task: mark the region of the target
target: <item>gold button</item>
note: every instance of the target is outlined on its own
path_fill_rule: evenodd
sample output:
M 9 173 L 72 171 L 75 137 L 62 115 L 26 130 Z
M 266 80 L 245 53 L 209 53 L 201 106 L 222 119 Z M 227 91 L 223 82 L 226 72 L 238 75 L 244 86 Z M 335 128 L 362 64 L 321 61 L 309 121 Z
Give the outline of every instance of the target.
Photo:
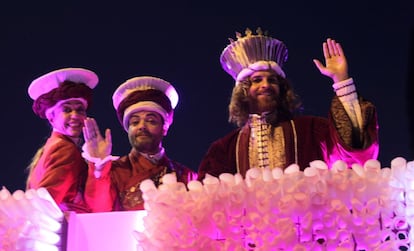
M 130 190 L 130 192 L 135 192 L 136 188 L 135 187 L 131 187 Z

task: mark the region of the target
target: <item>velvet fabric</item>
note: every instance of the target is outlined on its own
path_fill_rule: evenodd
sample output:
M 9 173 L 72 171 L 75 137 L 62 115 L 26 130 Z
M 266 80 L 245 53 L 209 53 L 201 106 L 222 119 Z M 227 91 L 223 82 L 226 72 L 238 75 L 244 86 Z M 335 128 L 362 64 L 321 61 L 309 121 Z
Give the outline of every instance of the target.
M 329 167 L 338 159 L 344 160 L 350 168 L 354 163 L 362 164 L 368 160 L 377 158 L 379 149 L 378 134 L 378 128 L 376 112 L 374 105 L 360 97 L 360 102 L 364 124 L 363 129 L 361 133 L 355 132 L 350 119 L 347 114 L 339 99 L 335 96 L 332 101 L 330 112 L 327 118 L 312 116 L 299 116 L 290 121 L 285 121 L 278 124 L 283 128 L 285 144 L 286 165 L 283 168 L 295 163 L 303 170 L 308 167 L 310 162 L 316 160 L 322 160 L 326 162 Z M 217 177 L 222 173 L 229 173 L 233 174 L 240 172 L 244 178 L 249 166 L 248 148 L 249 144 L 250 128 L 246 124 L 244 127 L 236 129 L 212 143 L 200 163 L 198 171 L 198 178 L 201 182 L 207 173 Z
M 117 160 L 113 161 L 108 161 L 103 168 L 102 173 L 100 178 L 95 178 L 93 171 L 94 167 L 89 168 L 89 174 L 87 183 L 85 196 L 88 203 L 94 212 L 116 211 L 135 210 L 144 210 L 144 202 L 140 188 L 141 182 L 147 179 L 151 179 L 157 187 L 162 183 L 162 176 L 167 173 L 175 173 L 177 177 L 177 181 L 186 184 L 190 181 L 197 179 L 197 173 L 193 171 L 189 168 L 182 164 L 170 159 L 165 155 L 156 163 L 154 163 L 139 153 L 132 149 L 128 155 L 124 156 Z
M 80 213 L 84 213 L 90 211 L 85 202 L 83 197 L 83 193 L 87 175 L 87 164 L 81 155 L 79 147 L 68 137 L 57 132 L 53 132 L 43 147 L 42 153 L 39 159 L 29 175 L 27 185 L 27 189 L 37 189 L 41 187 L 46 188 L 62 211 L 74 211 Z

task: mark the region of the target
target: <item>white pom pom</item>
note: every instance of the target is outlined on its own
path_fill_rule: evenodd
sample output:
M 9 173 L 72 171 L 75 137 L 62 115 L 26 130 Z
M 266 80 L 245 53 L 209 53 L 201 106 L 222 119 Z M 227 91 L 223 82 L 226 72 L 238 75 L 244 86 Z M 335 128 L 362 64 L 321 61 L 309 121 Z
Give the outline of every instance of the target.
M 191 191 L 201 191 L 203 190 L 203 186 L 201 182 L 196 180 L 191 180 L 187 185 L 188 189 Z
M 157 189 L 154 183 L 151 179 L 147 179 L 143 181 L 142 181 L 140 185 L 140 190 L 144 193 L 149 192 L 147 191 L 155 190 Z
M 216 177 L 209 174 L 206 174 L 205 178 L 203 179 L 203 183 L 206 184 L 217 184 L 219 183 L 219 179 Z
M 11 196 L 11 194 L 9 190 L 5 187 L 3 186 L 1 190 L 0 191 L 0 199 L 4 200 Z
M 309 167 L 314 167 L 318 169 L 327 170 L 328 168 L 328 166 L 324 161 L 320 160 L 313 160 L 315 161 L 311 161 L 309 165 L 311 166 Z
M 275 179 L 276 180 L 281 178 L 283 175 L 283 170 L 280 168 L 274 168 L 272 169 L 272 173 L 273 179 Z
M 381 168 L 381 176 L 384 178 L 388 179 L 390 178 L 392 174 L 391 172 L 391 168 L 387 167 L 383 168 Z
M 173 184 L 177 183 L 177 178 L 175 173 L 169 173 L 165 174 L 162 178 L 163 185 L 164 184 Z
M 25 194 L 24 191 L 20 190 L 15 190 L 17 191 L 13 192 L 12 197 L 16 200 L 20 200 L 24 198 L 25 198 Z
M 289 174 L 296 173 L 300 171 L 300 167 L 296 164 L 292 164 L 288 166 L 284 171 L 285 174 Z
M 306 169 L 305 167 L 304 174 L 307 177 L 314 177 L 318 175 L 318 171 L 316 167 L 307 167 Z
M 342 160 L 338 160 L 334 162 L 332 166 L 332 170 L 335 171 L 341 172 L 347 169 L 348 169 L 348 167 L 345 161 Z
M 272 175 L 272 171 L 268 168 L 266 168 L 262 170 L 262 176 L 264 181 L 272 181 L 273 179 Z
M 241 183 L 244 182 L 244 178 L 243 177 L 240 173 L 236 173 L 234 176 L 235 182 L 236 185 Z
M 261 178 L 261 174 L 262 174 L 260 169 L 256 168 L 251 168 L 247 170 L 246 174 L 246 178 L 252 179 L 256 179 Z
M 234 185 L 235 184 L 235 180 L 233 175 L 229 173 L 223 173 L 219 175 L 219 180 L 230 185 Z
M 400 167 L 405 166 L 407 162 L 405 158 L 401 157 L 398 157 L 394 158 L 391 162 L 391 167 Z
M 414 161 L 410 161 L 406 163 L 406 166 L 407 170 L 411 171 L 409 172 L 414 172 Z
M 360 164 L 355 163 L 353 164 L 352 165 L 352 169 L 357 175 L 361 177 L 365 177 L 365 172 L 363 168 Z
M 248 169 L 246 173 L 246 179 L 245 179 L 247 187 L 252 187 L 255 182 L 261 180 L 262 180 L 262 173 L 260 169 L 256 168 L 250 168 L 252 169 Z
M 377 170 L 381 169 L 381 165 L 380 161 L 379 161 L 375 159 L 369 159 L 371 160 L 367 160 L 364 164 L 364 168 L 367 170 Z

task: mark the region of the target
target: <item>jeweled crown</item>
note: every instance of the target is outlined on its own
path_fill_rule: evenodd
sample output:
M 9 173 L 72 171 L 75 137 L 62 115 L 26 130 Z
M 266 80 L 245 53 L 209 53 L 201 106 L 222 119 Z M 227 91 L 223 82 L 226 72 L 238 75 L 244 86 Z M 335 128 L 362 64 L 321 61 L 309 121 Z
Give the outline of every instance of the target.
M 288 52 L 287 48 L 283 42 L 277 39 L 268 36 L 267 32 L 263 32 L 260 27 L 256 30 L 257 34 L 253 34 L 251 30 L 247 28 L 244 36 L 237 32 L 236 34 L 237 40 L 229 39 L 230 43 L 223 51 L 220 57 L 220 61 L 223 69 L 235 79 L 237 79 L 238 74 L 250 66 L 260 61 L 265 62 L 275 62 L 281 75 L 285 75 L 282 69 L 283 64 L 287 61 L 288 56 Z

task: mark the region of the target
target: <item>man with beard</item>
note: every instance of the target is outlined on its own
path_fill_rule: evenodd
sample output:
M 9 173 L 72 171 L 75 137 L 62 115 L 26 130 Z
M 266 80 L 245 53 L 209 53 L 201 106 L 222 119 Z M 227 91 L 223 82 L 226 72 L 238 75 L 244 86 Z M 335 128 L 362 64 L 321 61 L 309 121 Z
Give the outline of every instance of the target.
M 26 188 L 31 189 L 46 188 L 62 211 L 75 211 L 79 213 L 89 212 L 89 209 L 84 201 L 83 194 L 88 169 L 87 164 L 81 155 L 81 151 L 80 147 L 82 143 L 81 135 L 84 122 L 87 116 L 87 109 L 90 108 L 92 101 L 92 90 L 98 83 L 98 78 L 96 74 L 89 70 L 81 68 L 64 68 L 47 73 L 34 80 L 30 85 L 28 89 L 28 93 L 34 102 L 32 108 L 36 115 L 43 119 L 47 119 L 52 129 L 50 135 L 43 146 L 39 148 L 28 168 L 29 172 Z
M 217 177 L 222 173 L 240 173 L 244 178 L 248 168 L 285 168 L 292 164 L 297 164 L 303 171 L 313 160 L 324 160 L 330 168 L 336 160 L 344 160 L 350 168 L 354 163 L 362 164 L 370 159 L 376 159 L 378 155 L 378 128 L 375 106 L 361 97 L 357 92 L 352 78 L 348 77 L 348 67 L 346 58 L 340 44 L 331 38 L 323 43 L 323 51 L 326 65 L 315 59 L 314 63 L 321 73 L 333 80 L 333 88 L 336 95 L 333 98 L 328 118 L 300 115 L 301 103 L 287 79 L 282 67 L 287 60 L 288 52 L 284 43 L 265 34 L 259 28 L 256 35 L 247 28 L 245 37 L 237 33 L 237 40 L 233 41 L 223 51 L 220 58 L 223 69 L 235 79 L 235 85 L 233 89 L 229 107 L 229 122 L 236 124 L 238 128 L 212 143 L 200 163 L 198 173 L 199 180 L 203 180 L 207 173 Z
M 167 157 L 165 150 L 162 145 L 162 141 L 173 121 L 173 113 L 178 101 L 178 95 L 174 87 L 166 81 L 155 77 L 143 76 L 129 79 L 118 87 L 113 96 L 113 104 L 120 122 L 127 133 L 132 148 L 129 154 L 118 159 L 110 155 L 112 148 L 111 134 L 108 128 L 105 133 L 105 139 L 101 135 L 95 119 L 86 119 L 84 132 L 85 142 L 83 155 L 90 161 L 90 166 L 85 195 L 86 200 L 93 212 L 115 211 L 122 210 L 144 210 L 144 202 L 140 188 L 141 182 L 150 178 L 156 186 L 161 185 L 163 175 L 170 173 L 175 173 L 178 182 L 186 183 L 197 178 L 197 174 L 187 167 Z

